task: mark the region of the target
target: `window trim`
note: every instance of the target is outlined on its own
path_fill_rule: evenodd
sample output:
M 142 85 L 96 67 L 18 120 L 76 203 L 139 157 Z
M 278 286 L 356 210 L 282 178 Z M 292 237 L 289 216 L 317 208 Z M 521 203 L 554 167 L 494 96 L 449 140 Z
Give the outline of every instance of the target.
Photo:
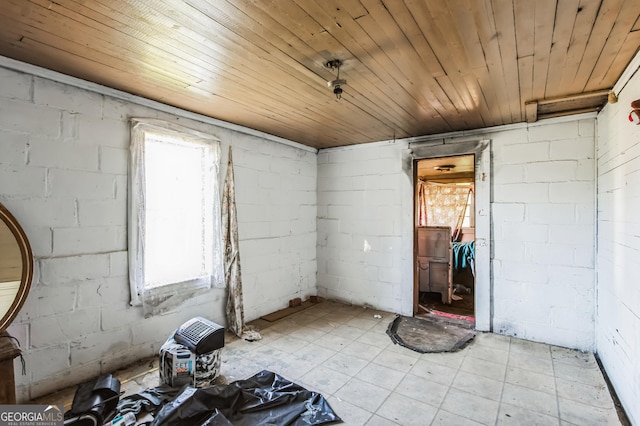
M 221 232 L 220 173 L 221 152 L 219 138 L 175 124 L 153 119 L 136 119 L 131 119 L 131 151 L 128 202 L 129 200 L 129 246 L 128 250 L 129 264 L 129 278 L 132 306 L 143 306 L 145 317 L 168 311 L 184 301 L 213 287 L 224 287 L 223 252 Z M 216 178 L 216 184 L 212 185 L 213 197 L 213 209 L 212 272 L 211 276 L 149 288 L 145 288 L 144 275 L 144 248 L 143 233 L 139 231 L 144 228 L 144 206 L 145 202 L 144 177 L 145 171 L 144 152 L 145 135 L 150 132 L 206 144 L 211 147 L 213 158 L 213 173 Z

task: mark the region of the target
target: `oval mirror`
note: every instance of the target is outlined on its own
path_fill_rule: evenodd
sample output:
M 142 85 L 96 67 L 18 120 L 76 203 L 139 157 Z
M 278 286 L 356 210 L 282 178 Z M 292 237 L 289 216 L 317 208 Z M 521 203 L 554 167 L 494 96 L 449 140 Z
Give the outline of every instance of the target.
M 25 233 L 17 221 L 4 206 L 0 203 L 0 332 L 4 331 L 12 322 L 22 306 L 30 288 L 33 275 L 33 260 L 31 248 Z

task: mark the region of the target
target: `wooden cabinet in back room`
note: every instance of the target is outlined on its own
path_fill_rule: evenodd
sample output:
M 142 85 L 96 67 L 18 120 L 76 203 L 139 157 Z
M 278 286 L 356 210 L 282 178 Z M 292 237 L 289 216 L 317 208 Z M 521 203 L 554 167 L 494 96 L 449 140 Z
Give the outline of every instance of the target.
M 451 304 L 452 286 L 452 272 L 451 227 L 435 227 L 422 226 L 417 228 L 417 269 L 419 280 L 419 292 L 433 292 L 441 294 L 442 303 Z

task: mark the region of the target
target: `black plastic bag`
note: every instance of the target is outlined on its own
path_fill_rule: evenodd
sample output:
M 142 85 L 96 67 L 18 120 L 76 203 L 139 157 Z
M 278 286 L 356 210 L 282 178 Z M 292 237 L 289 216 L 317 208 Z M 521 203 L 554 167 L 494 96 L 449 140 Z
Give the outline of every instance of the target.
M 119 401 L 121 382 L 110 374 L 99 376 L 79 385 L 75 392 L 71 408 L 69 411 L 64 414 L 65 424 L 73 424 L 79 426 L 97 424 L 102 424 L 110 421 L 116 415 L 116 407 Z
M 152 426 L 215 426 L 244 425 L 248 426 L 263 425 L 320 425 L 341 420 L 333 411 L 322 395 L 308 390 L 272 372 L 264 370 L 251 378 L 234 382 L 228 385 L 217 385 L 207 388 L 199 389 L 188 387 L 173 400 L 165 404 L 155 417 Z

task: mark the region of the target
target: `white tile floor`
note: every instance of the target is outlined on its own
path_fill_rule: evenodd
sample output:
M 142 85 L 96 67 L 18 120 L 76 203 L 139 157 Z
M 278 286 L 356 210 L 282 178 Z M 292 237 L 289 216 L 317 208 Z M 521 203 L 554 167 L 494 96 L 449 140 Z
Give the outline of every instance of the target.
M 386 333 L 387 325 L 395 318 L 392 314 L 325 301 L 261 329 L 263 340 L 256 342 L 228 341 L 222 352 L 221 376 L 228 382 L 249 377 L 263 369 L 274 371 L 286 378 L 324 395 L 338 415 L 349 425 L 616 425 L 620 424 L 604 379 L 592 354 L 482 332 L 463 350 L 453 353 L 421 354 L 392 343 Z

